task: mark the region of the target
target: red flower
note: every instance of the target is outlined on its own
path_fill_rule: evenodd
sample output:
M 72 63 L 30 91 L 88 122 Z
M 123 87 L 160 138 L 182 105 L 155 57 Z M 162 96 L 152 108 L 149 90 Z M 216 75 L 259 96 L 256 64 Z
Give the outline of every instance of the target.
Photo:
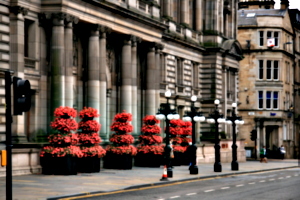
M 192 139 L 190 138 L 183 137 L 182 139 L 181 137 L 182 143 L 191 143 L 192 141 Z
M 91 117 L 89 118 L 94 117 L 98 117 L 100 116 L 97 111 L 97 110 L 91 107 L 85 107 L 79 112 L 79 116 L 81 120 L 82 119 L 86 117 Z
M 99 137 L 98 133 L 82 133 L 80 134 L 79 135 L 79 143 L 84 144 L 99 144 L 101 142 L 101 138 Z
M 98 132 L 100 130 L 101 126 L 96 120 L 86 120 L 88 121 L 83 121 L 79 122 L 78 127 L 79 125 L 79 129 L 81 129 L 80 132 Z
M 97 145 L 90 147 L 82 147 L 81 150 L 83 154 L 83 157 L 92 157 L 97 156 L 99 158 L 103 157 L 104 155 L 105 157 L 106 152 L 101 146 Z
M 157 145 L 150 145 L 152 146 L 146 145 L 141 145 L 137 147 L 137 152 L 140 153 L 145 153 L 143 154 L 151 153 L 159 155 L 162 155 L 164 151 L 164 146 L 160 145 L 159 146 Z
M 83 154 L 78 146 L 76 146 L 70 145 L 72 146 L 63 147 L 59 147 L 47 146 L 43 147 L 41 152 L 40 155 L 42 157 L 44 157 L 45 154 L 49 154 L 53 156 L 54 157 L 65 157 L 66 155 L 70 155 L 74 157 L 79 157 L 79 158 L 83 156 Z
M 114 120 L 115 121 L 119 122 L 123 122 L 132 121 L 132 115 L 129 113 L 122 112 L 124 113 L 119 113 L 115 115 Z
M 174 120 L 170 120 L 170 126 L 173 127 L 178 127 L 176 126 L 181 127 L 182 126 L 184 122 L 180 119 L 175 119 L 177 120 L 172 119 Z
M 116 132 L 119 133 L 117 132 L 125 133 L 129 133 L 133 131 L 133 126 L 130 124 L 126 122 L 119 122 L 118 121 L 114 122 L 111 126 L 111 130 Z
M 176 136 L 177 135 L 181 135 L 183 132 L 182 128 L 178 126 L 176 127 L 169 127 L 169 133 L 172 135 Z
M 78 126 L 77 122 L 73 119 L 56 118 L 55 119 L 53 122 L 51 122 L 50 126 L 54 129 L 55 129 L 63 133 L 67 133 L 71 131 L 75 131 L 78 127 Z
M 75 118 L 77 114 L 77 111 L 73 108 L 69 107 L 65 106 L 67 107 L 60 106 L 60 107 L 55 109 L 54 114 L 55 117 L 67 116 Z
M 152 125 L 160 123 L 160 121 L 156 119 L 157 118 L 153 115 L 148 115 L 144 117 L 143 120 L 144 123 L 150 125 Z
M 157 135 L 140 135 L 139 138 L 139 142 L 142 144 L 158 144 L 162 143 L 162 137 Z
M 57 133 L 59 134 L 53 134 L 48 136 L 49 142 L 53 144 L 70 144 L 74 145 L 78 143 L 79 139 L 77 134 L 73 134 L 71 133 L 67 134 L 63 134 Z
M 122 145 L 124 146 L 115 146 L 109 145 L 106 147 L 106 151 L 109 152 L 116 154 L 123 155 L 121 154 L 125 154 L 136 155 L 137 152 L 135 147 L 131 145 L 126 146 Z
M 112 133 L 110 140 L 110 142 L 121 144 L 130 144 L 134 142 L 134 137 L 132 135 L 126 134 L 121 135 L 113 134 Z
M 185 152 L 187 150 L 187 146 L 179 146 L 175 145 L 177 146 L 173 146 L 173 151 L 176 152 Z
M 161 130 L 161 129 L 160 127 L 156 125 L 152 125 L 144 124 L 141 129 L 141 130 L 143 133 L 154 134 L 159 134 Z

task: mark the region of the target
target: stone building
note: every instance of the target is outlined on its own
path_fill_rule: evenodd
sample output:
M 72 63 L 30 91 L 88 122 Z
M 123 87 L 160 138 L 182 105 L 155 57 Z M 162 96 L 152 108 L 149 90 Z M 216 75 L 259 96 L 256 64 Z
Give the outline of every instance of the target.
M 170 102 L 181 116 L 190 108 L 190 96 L 195 95 L 199 98 L 195 105 L 206 115 L 214 109 L 213 101 L 217 98 L 221 101 L 220 109 L 225 115 L 230 112 L 232 103 L 237 101 L 239 61 L 243 58 L 241 47 L 237 39 L 237 0 L 74 0 L 1 0 L 0 5 L 0 61 L 1 69 L 14 71 L 13 75 L 30 81 L 32 89 L 32 108 L 21 116 L 13 116 L 13 138 L 15 145 L 20 144 L 24 147 L 35 144 L 48 133 L 54 109 L 59 106 L 70 106 L 80 111 L 85 105 L 99 109 L 100 116 L 99 121 L 102 125 L 101 138 L 107 142 L 110 133 L 109 126 L 114 115 L 125 110 L 133 115 L 134 136 L 140 135 L 141 119 L 148 114 L 155 114 L 161 103 L 165 103 L 164 91 L 171 90 L 172 94 Z M 1 100 L 0 141 L 5 141 L 4 88 L 3 81 L 1 81 Z M 201 127 L 203 139 L 213 138 L 210 127 L 204 123 Z M 29 152 L 38 152 L 24 148 L 18 150 L 26 158 L 30 157 Z M 230 125 L 221 128 L 230 137 Z M 199 132 L 196 139 L 200 140 Z
M 239 75 L 240 84 L 239 87 L 239 98 L 240 102 L 239 109 L 241 115 L 245 121 L 245 125 L 240 128 L 240 138 L 245 140 L 245 148 L 251 150 L 254 157 L 255 142 L 250 140 L 250 133 L 253 129 L 257 131 L 257 151 L 264 146 L 270 150 L 269 157 L 278 157 L 278 147 L 284 145 L 287 151 L 286 157 L 291 158 L 295 157 L 299 144 L 299 84 L 300 77 L 299 70 L 300 65 L 299 58 L 299 11 L 295 10 L 289 10 L 289 1 L 281 0 L 281 9 L 274 9 L 274 0 L 254 1 L 243 0 L 239 2 L 238 21 L 238 40 L 241 44 L 244 54 L 244 58 L 240 64 L 241 73 Z

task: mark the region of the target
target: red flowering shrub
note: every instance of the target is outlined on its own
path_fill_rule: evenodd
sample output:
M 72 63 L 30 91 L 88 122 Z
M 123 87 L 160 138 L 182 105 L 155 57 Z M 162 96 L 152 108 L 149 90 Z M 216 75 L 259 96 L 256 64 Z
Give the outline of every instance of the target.
M 148 115 L 144 117 L 143 120 L 144 124 L 153 125 L 158 124 L 161 122 L 153 115 Z
M 139 142 L 142 144 L 158 144 L 162 143 L 162 137 L 158 135 L 140 135 L 139 138 Z
M 134 139 L 129 133 L 133 131 L 133 126 L 128 122 L 132 120 L 132 115 L 129 113 L 122 112 L 124 113 L 119 113 L 115 115 L 114 120 L 111 126 L 111 130 L 115 132 L 111 135 L 110 140 L 113 144 L 107 146 L 106 151 L 110 152 L 114 154 L 126 154 L 135 155 L 136 153 L 136 148 L 129 144 L 134 143 Z
M 81 150 L 83 154 L 83 157 L 94 157 L 94 156 L 99 158 L 103 157 L 106 153 L 106 151 L 98 144 L 101 142 L 101 138 L 100 138 L 98 133 L 101 127 L 101 126 L 98 121 L 92 119 L 95 117 L 98 117 L 99 115 L 96 109 L 95 109 L 91 107 L 84 107 L 79 113 L 80 118 L 83 119 L 79 122 L 78 127 L 79 125 L 78 133 L 79 141 L 81 145 Z
M 101 126 L 96 120 L 86 120 L 88 121 L 83 121 L 79 122 L 78 127 L 79 125 L 79 129 L 81 129 L 80 132 L 98 132 L 100 130 Z
M 143 124 L 141 131 L 146 134 L 159 134 L 161 130 L 161 128 L 159 126 L 155 125 L 151 125 L 145 124 L 144 126 Z
M 55 129 L 59 131 L 60 132 L 64 133 L 68 133 L 72 131 L 75 131 L 78 127 L 78 126 L 77 122 L 73 119 L 57 118 L 55 118 L 53 122 L 52 121 L 50 125 L 52 129 Z
M 192 124 L 190 121 L 185 121 L 187 122 L 183 122 L 182 127 L 183 130 L 182 135 L 187 136 L 192 135 L 192 126 L 191 128 Z
M 134 137 L 131 135 L 126 134 L 122 135 L 112 134 L 110 140 L 111 142 L 116 143 L 132 144 L 134 141 Z
M 70 155 L 75 157 L 79 157 L 79 158 L 83 156 L 83 154 L 78 146 L 70 145 L 71 146 L 61 147 L 47 146 L 43 147 L 42 152 L 41 150 L 40 156 L 43 157 L 46 155 L 44 154 L 49 154 L 53 156 L 51 157 L 65 157 L 66 155 Z
M 116 154 L 123 155 L 121 154 L 125 154 L 136 155 L 137 152 L 135 147 L 131 145 L 125 146 L 126 145 L 119 146 L 115 146 L 109 145 L 106 147 L 106 151 L 109 152 Z
M 95 156 L 99 158 L 103 157 L 106 153 L 106 152 L 101 146 L 97 145 L 93 146 L 87 147 L 81 147 L 81 150 L 83 154 L 83 157 L 95 157 Z
M 174 144 L 173 149 L 173 151 L 176 152 L 181 152 L 182 153 L 186 151 L 187 150 L 187 146 L 180 146 L 176 145 L 176 147 Z
M 87 117 L 89 118 L 93 118 L 101 116 L 97 113 L 97 110 L 91 107 L 84 107 L 83 110 L 80 111 L 79 114 L 80 119 L 83 119 Z
M 164 152 L 164 146 L 160 145 L 140 145 L 137 147 L 137 151 L 141 153 L 147 154 L 150 153 L 158 155 L 162 155 Z
M 55 109 L 54 114 L 55 118 L 53 122 L 50 123 L 51 128 L 57 131 L 49 136 L 48 138 L 51 145 L 52 146 L 47 146 L 43 147 L 41 152 L 40 155 L 42 158 L 45 154 L 49 154 L 55 157 L 63 157 L 67 155 L 70 155 L 76 157 L 82 157 L 82 154 L 79 147 L 74 145 L 78 144 L 79 139 L 77 134 L 72 133 L 72 131 L 75 131 L 78 127 L 78 125 L 76 121 L 72 118 L 70 117 L 76 117 L 77 112 L 75 109 L 68 107 L 64 107 L 60 106 L 60 107 Z
M 55 117 L 58 117 L 67 116 L 75 118 L 77 114 L 77 111 L 74 109 L 70 107 L 65 106 L 67 107 L 60 106 L 60 107 L 55 109 L 54 114 Z

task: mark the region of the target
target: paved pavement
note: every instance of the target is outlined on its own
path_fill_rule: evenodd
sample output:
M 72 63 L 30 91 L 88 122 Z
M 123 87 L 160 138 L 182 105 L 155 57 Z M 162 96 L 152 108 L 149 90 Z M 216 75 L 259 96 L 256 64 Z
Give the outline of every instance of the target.
M 189 173 L 188 166 L 175 166 L 173 170 L 173 178 L 169 178 L 169 182 L 160 181 L 163 173 L 163 167 L 157 168 L 153 168 L 135 167 L 131 170 L 121 170 L 103 169 L 98 173 L 81 173 L 77 175 L 68 176 L 35 174 L 16 176 L 13 177 L 13 199 L 21 200 L 48 199 L 59 197 L 69 197 L 75 195 L 99 192 L 106 192 L 127 189 L 142 186 L 156 185 L 161 184 L 168 183 L 172 181 L 179 181 L 212 177 L 223 176 L 235 174 L 241 174 L 280 169 L 296 167 L 299 167 L 299 160 L 271 160 L 267 163 L 261 163 L 258 161 L 250 161 L 239 163 L 239 171 L 231 171 L 231 163 L 222 163 L 222 172 L 213 172 L 213 164 L 198 164 L 199 171 L 199 175 L 190 175 Z M 5 177 L 0 177 L 0 200 L 5 200 Z

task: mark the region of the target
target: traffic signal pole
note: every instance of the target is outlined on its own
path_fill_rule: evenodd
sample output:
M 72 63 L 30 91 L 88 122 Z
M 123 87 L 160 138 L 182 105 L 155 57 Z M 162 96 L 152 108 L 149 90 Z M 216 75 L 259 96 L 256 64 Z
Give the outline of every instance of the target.
M 11 76 L 9 71 L 5 71 L 5 88 L 6 114 L 6 145 L 7 157 L 6 176 L 6 200 L 12 200 L 12 140 L 11 136 L 12 126 L 12 121 L 11 102 L 11 85 L 12 81 L 11 80 Z

